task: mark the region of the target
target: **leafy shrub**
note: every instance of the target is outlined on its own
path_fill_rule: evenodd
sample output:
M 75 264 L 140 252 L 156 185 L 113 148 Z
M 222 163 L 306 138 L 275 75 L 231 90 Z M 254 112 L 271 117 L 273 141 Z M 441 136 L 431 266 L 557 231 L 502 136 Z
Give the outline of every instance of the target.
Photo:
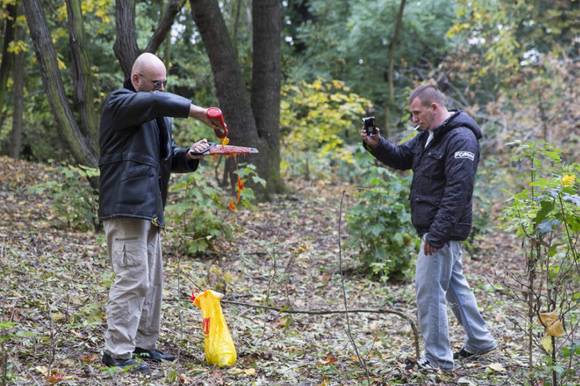
M 352 163 L 352 153 L 344 144 L 359 140 L 359 134 L 360 120 L 366 108 L 370 105 L 370 101 L 352 92 L 341 82 L 336 80 L 328 81 L 317 80 L 311 83 L 301 82 L 297 85 L 285 85 L 282 90 L 281 115 L 280 119 L 282 138 L 283 159 L 281 167 L 283 172 L 295 169 L 302 171 L 306 177 L 310 177 L 313 164 L 315 169 L 318 164 L 343 160 Z M 304 153 L 311 155 L 304 157 Z
M 54 178 L 50 181 L 36 185 L 31 188 L 31 192 L 35 194 L 48 194 L 52 200 L 52 204 L 51 208 L 54 212 L 58 225 L 82 231 L 87 231 L 91 229 L 97 229 L 98 225 L 98 191 L 90 185 L 89 180 L 94 179 L 99 175 L 98 169 L 88 167 L 80 165 L 78 166 L 66 165 L 58 167 L 57 172 L 60 178 Z
M 371 274 L 385 281 L 390 277 L 402 278 L 408 276 L 412 260 L 418 248 L 418 240 L 412 227 L 408 197 L 410 177 L 401 177 L 383 168 L 371 167 L 365 173 L 364 186 L 357 196 L 357 202 L 348 212 L 346 218 L 349 235 L 348 245 L 356 250 L 363 265 Z
M 238 179 L 238 183 L 236 187 L 237 204 L 247 208 L 251 208 L 256 200 L 256 196 L 254 190 L 246 185 L 247 181 L 253 186 L 260 185 L 265 188 L 266 184 L 266 181 L 257 175 L 256 166 L 252 164 L 248 163 L 240 166 L 236 172 Z
M 217 240 L 231 240 L 234 229 L 227 217 L 228 211 L 236 210 L 238 206 L 250 207 L 255 199 L 255 195 L 252 189 L 245 186 L 244 181 L 251 181 L 255 183 L 265 183 L 262 179 L 257 176 L 254 165 L 245 165 L 236 171 L 242 182 L 236 186 L 236 197 L 232 198 L 226 191 L 219 187 L 215 180 L 199 172 L 182 175 L 170 186 L 170 192 L 175 193 L 174 202 L 166 207 L 166 223 L 177 232 L 175 236 L 181 240 L 179 244 L 180 252 L 190 255 L 194 255 L 215 249 Z
M 580 200 L 577 181 L 580 174 L 580 165 L 576 163 L 567 164 L 562 162 L 559 149 L 547 143 L 528 142 L 517 147 L 513 160 L 528 173 L 519 179 L 527 185 L 513 195 L 503 213 L 504 227 L 522 239 L 522 248 L 526 258 L 525 278 L 516 281 L 515 293 L 521 291 L 522 285 L 526 290 L 525 300 L 527 311 L 528 365 L 530 370 L 534 369 L 532 346 L 538 348 L 542 354 L 536 367 L 539 371 L 536 375 L 551 384 L 565 384 L 577 375 L 572 359 L 577 345 L 573 326 L 578 324 L 577 312 L 580 301 L 577 284 L 580 280 L 577 245 L 580 234 Z M 543 329 L 544 339 L 537 339 Z
M 473 194 L 473 219 L 471 231 L 467 240 L 465 241 L 464 246 L 469 253 L 473 253 L 478 251 L 481 239 L 486 235 L 495 231 L 495 224 L 499 215 L 500 207 L 499 203 L 503 202 L 507 199 L 506 192 L 512 181 L 513 176 L 499 162 L 497 158 L 490 157 L 481 162 L 477 173 L 475 186 Z

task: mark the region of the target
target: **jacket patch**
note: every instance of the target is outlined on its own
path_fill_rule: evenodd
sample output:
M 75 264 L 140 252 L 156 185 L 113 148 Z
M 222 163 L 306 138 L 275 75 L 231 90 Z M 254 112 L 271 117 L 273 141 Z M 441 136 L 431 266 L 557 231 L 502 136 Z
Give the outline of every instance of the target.
M 469 159 L 472 161 L 474 161 L 475 157 L 474 153 L 467 151 L 458 151 L 454 153 L 454 158 L 464 158 Z

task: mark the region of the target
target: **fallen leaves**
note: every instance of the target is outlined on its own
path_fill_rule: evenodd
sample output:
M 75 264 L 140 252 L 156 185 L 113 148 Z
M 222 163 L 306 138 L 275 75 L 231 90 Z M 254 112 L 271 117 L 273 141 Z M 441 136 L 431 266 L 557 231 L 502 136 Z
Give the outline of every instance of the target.
M 237 376 L 243 376 L 248 377 L 257 375 L 256 374 L 256 369 L 254 368 L 241 369 L 241 368 L 236 367 L 227 371 L 229 374 Z
M 217 370 L 203 363 L 203 336 L 197 312 L 180 301 L 196 284 L 227 285 L 227 298 L 279 307 L 318 309 L 343 309 L 341 279 L 338 270 L 336 221 L 338 217 L 338 198 L 343 187 L 317 181 L 309 185 L 297 185 L 295 194 L 277 197 L 271 202 L 258 204 L 255 211 L 247 211 L 233 204 L 238 227 L 237 240 L 205 258 L 177 260 L 173 243 L 164 243 L 165 281 L 161 344 L 171 352 L 180 351 L 180 360 L 170 365 L 164 364 L 154 367 L 154 384 L 169 384 L 169 371 L 175 371 L 174 383 L 189 385 L 209 382 L 217 384 L 357 384 L 366 377 L 346 335 L 346 322 L 343 316 L 284 315 L 266 310 L 256 310 L 224 305 L 224 312 L 240 355 L 236 368 Z M 46 175 L 42 165 L 23 163 L 8 167 L 12 159 L 0 166 L 0 209 L 9 219 L 0 225 L 0 263 L 2 267 L 0 317 L 14 322 L 6 350 L 16 384 L 30 384 L 41 375 L 41 382 L 56 384 L 71 380 L 73 384 L 141 384 L 138 378 L 123 372 L 110 373 L 100 364 L 108 287 L 114 279 L 101 234 L 72 232 L 54 228 L 48 216 L 48 201 L 31 198 L 1 171 L 16 173 L 22 165 L 21 181 L 34 185 L 33 178 Z M 414 357 L 409 329 L 394 316 L 351 315 L 353 337 L 377 384 L 385 379 L 418 385 L 427 381 L 418 371 L 405 369 L 405 358 Z M 493 358 L 494 363 L 472 362 L 461 363 L 458 377 L 446 383 L 485 384 L 489 375 L 503 380 L 514 367 L 521 367 L 525 360 L 520 337 L 512 327 L 514 305 L 506 302 L 504 293 L 483 291 L 476 294 L 483 309 L 491 309 L 489 321 L 495 336 L 509 346 L 509 354 Z M 353 270 L 344 277 L 349 307 L 384 308 L 393 305 L 410 316 L 415 313 L 413 283 L 374 283 Z M 506 272 L 518 268 L 509 266 L 505 256 L 498 262 L 496 248 L 509 249 L 510 240 L 501 234 L 485 244 L 486 258 L 465 264 L 471 276 L 482 281 L 493 278 L 490 268 L 497 266 Z M 462 328 L 451 318 L 451 340 L 456 347 L 462 343 Z M 357 259 L 343 251 L 343 264 L 356 268 Z M 47 364 L 54 362 L 54 370 L 49 372 Z M 39 364 L 38 369 L 30 368 L 29 363 Z
M 488 365 L 488 369 L 489 368 L 495 372 L 500 373 L 506 373 L 507 370 L 505 368 L 502 364 L 498 363 L 492 363 Z
M 328 353 L 324 359 L 319 360 L 319 364 L 324 365 L 334 364 L 337 362 L 337 358 L 332 353 Z

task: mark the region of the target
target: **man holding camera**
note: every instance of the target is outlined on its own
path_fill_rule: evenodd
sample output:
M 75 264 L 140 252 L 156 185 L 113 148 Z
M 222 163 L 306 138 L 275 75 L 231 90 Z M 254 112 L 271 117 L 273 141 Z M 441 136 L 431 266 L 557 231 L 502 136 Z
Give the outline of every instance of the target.
M 423 85 L 412 91 L 409 101 L 412 122 L 417 125 L 418 135 L 401 145 L 391 143 L 381 136 L 378 129 L 365 127 L 361 132 L 364 147 L 378 160 L 391 167 L 402 170 L 413 169 L 413 178 L 410 193 L 412 222 L 422 240 L 416 266 L 415 286 L 419 322 L 425 346 L 424 356 L 418 363 L 421 368 L 448 371 L 453 369 L 455 359 L 461 359 L 483 354 L 495 349 L 497 345 L 487 328 L 478 308 L 475 298 L 463 274 L 461 241 L 467 238 L 471 230 L 472 214 L 472 196 L 475 176 L 479 159 L 479 142 L 481 131 L 473 119 L 464 112 L 447 110 L 444 95 L 434 85 Z M 448 335 L 447 300 L 451 305 L 453 312 L 465 330 L 466 338 L 460 351 L 452 353 Z

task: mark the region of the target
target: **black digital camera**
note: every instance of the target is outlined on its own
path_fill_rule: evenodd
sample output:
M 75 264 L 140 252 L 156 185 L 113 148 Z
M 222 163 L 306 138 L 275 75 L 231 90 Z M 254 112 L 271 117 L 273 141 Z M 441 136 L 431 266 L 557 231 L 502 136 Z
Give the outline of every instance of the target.
M 362 117 L 363 125 L 363 127 L 366 133 L 366 135 L 371 135 L 376 134 L 378 133 L 377 129 L 375 125 L 375 117 L 373 116 Z

